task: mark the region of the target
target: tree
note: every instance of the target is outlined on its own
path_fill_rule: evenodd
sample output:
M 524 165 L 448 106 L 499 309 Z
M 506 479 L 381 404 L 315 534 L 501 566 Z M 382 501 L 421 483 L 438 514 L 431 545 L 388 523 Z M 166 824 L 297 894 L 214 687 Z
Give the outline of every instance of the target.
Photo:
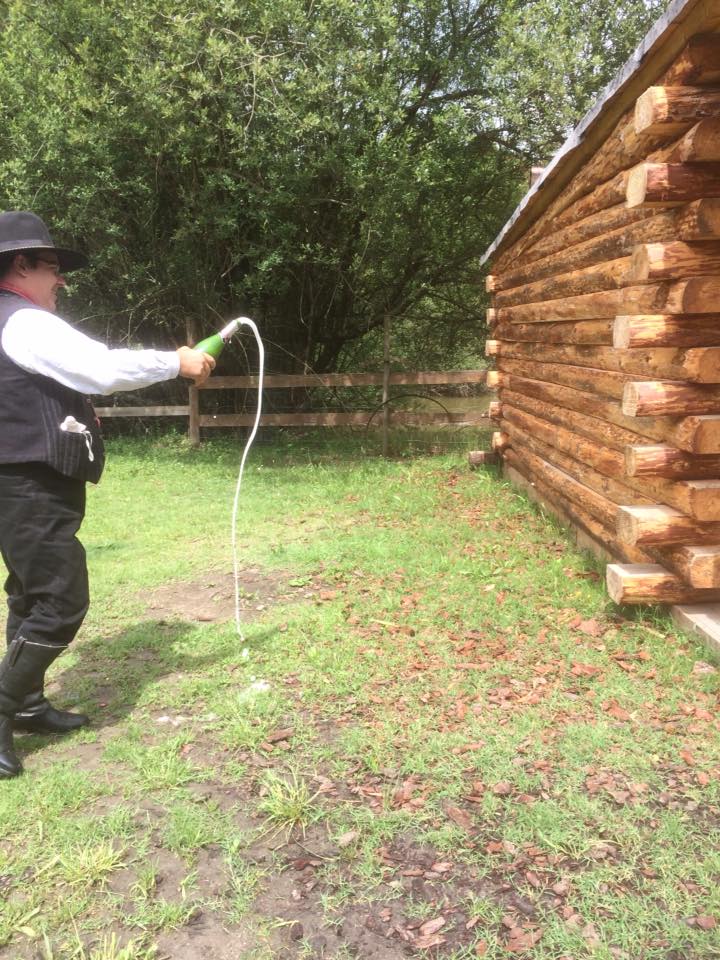
M 426 336 L 464 345 L 481 320 L 485 301 L 478 282 L 478 259 L 516 203 L 527 162 L 554 145 L 572 115 L 604 75 L 598 50 L 619 59 L 604 23 L 607 8 L 574 0 L 262 0 L 101 0 L 54 0 L 51 16 L 44 0 L 0 0 L 4 13 L 3 55 L 0 59 L 0 194 L 4 206 L 33 208 L 65 239 L 82 238 L 93 262 L 93 272 L 77 277 L 71 306 L 86 327 L 115 341 L 183 342 L 242 312 L 256 317 L 268 345 L 272 370 L 331 369 L 342 365 L 360 341 L 389 315 L 410 329 L 416 317 L 432 317 Z M 543 18 L 560 9 L 565 18 L 554 58 L 543 60 Z M 614 0 L 616 9 L 635 11 L 632 31 L 640 29 L 642 0 Z M 573 16 L 589 16 L 585 48 L 572 30 Z M 519 110 L 518 94 L 532 107 Z

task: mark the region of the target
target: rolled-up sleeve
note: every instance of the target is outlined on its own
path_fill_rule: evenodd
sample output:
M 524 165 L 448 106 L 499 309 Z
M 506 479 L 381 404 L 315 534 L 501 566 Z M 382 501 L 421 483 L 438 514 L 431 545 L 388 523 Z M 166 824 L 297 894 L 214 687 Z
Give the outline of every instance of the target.
M 179 359 L 176 351 L 161 351 L 150 349 L 110 349 L 104 344 L 85 335 L 60 318 L 47 311 L 31 307 L 18 309 L 8 320 L 2 334 L 2 347 L 9 358 L 25 370 L 46 376 L 68 387 L 84 394 L 108 394 L 140 388 L 177 377 L 179 373 Z

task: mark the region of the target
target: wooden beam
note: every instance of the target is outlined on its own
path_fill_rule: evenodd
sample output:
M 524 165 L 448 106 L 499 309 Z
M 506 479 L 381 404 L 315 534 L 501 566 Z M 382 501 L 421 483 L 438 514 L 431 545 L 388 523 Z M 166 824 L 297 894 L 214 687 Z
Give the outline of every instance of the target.
M 617 310 L 617 314 L 638 314 L 661 313 L 675 314 L 716 313 L 720 296 L 720 277 L 713 275 L 672 282 L 664 281 L 659 283 L 629 286 L 622 291 L 622 309 Z
M 381 427 L 382 419 L 379 414 L 371 419 L 371 411 L 358 411 L 356 412 L 316 412 L 263 414 L 260 419 L 260 426 L 365 426 L 369 425 Z M 482 423 L 486 418 L 481 412 L 455 413 L 434 412 L 428 413 L 416 413 L 393 411 L 390 421 L 395 424 L 416 425 L 434 424 L 465 425 Z M 199 417 L 199 426 L 208 428 L 217 427 L 240 427 L 253 426 L 255 414 L 224 414 L 210 415 L 206 414 Z
M 627 175 L 626 204 L 631 208 L 642 205 L 646 207 L 679 205 L 687 202 L 705 198 L 720 197 L 720 164 L 716 163 L 693 164 L 689 163 L 640 163 Z
M 583 127 L 580 141 L 559 166 L 555 176 L 547 177 L 543 189 L 534 196 L 523 212 L 507 230 L 495 255 L 496 262 L 502 257 L 509 263 L 528 247 L 519 248 L 517 237 L 525 238 L 530 232 L 528 225 L 543 221 L 552 223 L 554 212 L 553 208 L 559 195 L 566 193 L 578 170 L 587 166 L 589 159 L 598 154 L 600 146 L 606 141 L 629 107 L 634 107 L 634 101 L 660 76 L 672 66 L 673 60 L 695 33 L 716 31 L 720 23 L 710 0 L 692 5 L 684 4 L 681 18 L 672 21 L 659 39 L 653 43 L 652 49 L 644 50 L 638 62 L 626 77 L 616 96 L 611 97 L 588 125 Z M 670 78 L 661 80 L 669 85 L 685 81 Z M 705 81 L 699 78 L 695 85 L 700 85 Z
M 710 90 L 704 87 L 684 86 L 654 86 L 649 88 L 636 101 L 634 116 L 634 128 L 637 135 L 650 136 L 654 135 L 669 136 L 682 133 L 695 123 L 707 117 L 716 117 L 720 112 L 720 91 Z
M 608 592 L 612 600 L 618 604 L 644 604 L 648 603 L 673 604 L 715 602 L 720 600 L 720 589 L 700 590 L 689 587 L 678 577 L 659 565 L 655 564 L 627 565 L 609 564 L 606 573 L 606 581 Z
M 687 45 L 663 77 L 663 83 L 667 86 L 692 85 L 697 86 L 720 83 L 720 34 L 714 33 L 699 33 L 690 38 Z
M 502 431 L 496 431 L 492 433 L 491 444 L 492 451 L 501 456 L 511 445 L 511 441 L 509 435 Z
M 563 506 L 569 500 L 598 521 L 608 530 L 612 530 L 616 520 L 617 506 L 602 494 L 591 488 L 584 485 L 573 476 L 547 460 L 526 449 L 520 452 L 511 447 L 506 451 L 505 458 L 507 462 L 522 473 L 529 474 L 535 481 L 539 480 L 551 490 L 555 499 Z
M 677 234 L 679 239 L 686 241 L 702 240 L 720 238 L 720 198 L 710 198 L 697 200 L 680 209 L 676 215 Z
M 502 383 L 502 377 L 500 372 L 496 370 L 487 370 L 486 386 L 488 390 L 500 389 Z
M 692 416 L 679 420 L 674 417 L 644 417 L 640 423 L 635 417 L 625 415 L 617 401 L 589 391 L 547 381 L 543 375 L 546 365 L 533 365 L 510 361 L 503 361 L 505 368 L 514 363 L 516 368 L 505 373 L 504 389 L 554 405 L 604 420 L 635 434 L 670 444 L 691 453 L 700 454 L 720 453 L 720 417 L 706 416 Z
M 720 456 L 716 455 L 700 457 L 696 457 L 669 445 L 657 444 L 653 445 L 643 444 L 626 446 L 625 453 L 626 472 L 629 477 L 651 476 L 672 479 L 720 479 Z
M 549 436 L 541 437 L 524 429 L 515 422 L 504 421 L 505 427 L 511 438 L 514 452 L 521 458 L 529 451 L 549 463 L 555 466 L 585 486 L 601 495 L 616 505 L 625 504 L 652 505 L 655 501 L 642 490 L 627 485 L 625 478 L 613 478 L 597 471 L 594 466 L 576 458 L 548 442 Z
M 701 120 L 686 133 L 673 150 L 668 158 L 668 162 L 720 162 L 720 115 L 709 119 Z
M 495 321 L 501 323 L 531 323 L 569 321 L 606 318 L 626 314 L 641 314 L 664 313 L 676 314 L 695 313 L 715 313 L 720 299 L 720 278 L 716 274 L 671 282 L 667 281 L 629 286 L 622 289 L 614 289 L 499 308 L 495 309 Z
M 584 223 L 572 225 L 561 232 L 565 239 L 565 246 L 555 249 L 553 243 L 551 254 L 530 262 L 524 256 L 520 265 L 492 278 L 494 293 L 537 281 L 544 278 L 584 268 L 602 262 L 615 260 L 631 254 L 636 243 L 669 241 L 676 238 L 676 211 L 644 211 L 641 218 L 628 220 L 629 211 L 624 207 L 624 216 L 607 220 L 612 226 L 617 219 L 622 223 L 619 227 L 605 231 L 600 230 L 599 234 L 592 234 L 590 239 L 583 240 L 587 228 Z M 602 211 L 605 215 L 611 211 Z M 559 235 L 554 233 L 553 239 Z
M 567 498 L 562 499 L 558 495 L 557 489 L 532 470 L 526 461 L 519 457 L 514 457 L 514 450 L 509 450 L 505 456 L 505 466 L 511 480 L 516 483 L 516 477 L 520 477 L 528 486 L 521 485 L 531 499 L 539 502 L 564 525 L 572 528 L 577 536 L 578 546 L 591 549 L 596 555 L 633 562 L 643 562 L 645 555 L 636 549 L 613 540 L 609 529 L 575 501 Z M 589 537 L 589 543 L 584 538 Z
M 607 476 L 618 479 L 625 477 L 625 466 L 623 454 L 616 450 L 599 445 L 598 443 L 554 423 L 548 423 L 540 418 L 511 406 L 503 401 L 503 430 L 512 433 L 511 429 L 505 428 L 505 422 L 520 429 L 568 455 L 592 467 Z
M 493 331 L 494 338 L 500 340 L 550 343 L 611 345 L 613 337 L 614 321 L 610 318 L 588 320 L 535 324 L 505 323 L 496 325 Z
M 538 322 L 593 319 L 611 317 L 624 312 L 624 290 L 615 289 L 582 295 L 549 300 L 496 309 L 496 318 L 498 322 L 527 323 L 534 323 Z M 641 312 L 652 312 L 646 309 Z
M 515 244 L 506 251 L 496 263 L 494 272 L 499 273 L 506 269 L 508 264 L 518 260 L 519 256 L 549 232 L 551 223 L 553 230 L 560 230 L 583 219 L 622 202 L 626 194 L 628 172 L 624 170 L 611 179 L 596 186 L 588 193 L 566 206 L 566 194 L 559 197 Z
M 504 268 L 496 270 L 496 277 L 512 276 L 515 271 L 525 272 L 530 269 L 532 264 L 541 261 L 543 265 L 552 267 L 554 255 L 564 256 L 573 246 L 598 240 L 602 242 L 602 238 L 620 235 L 630 230 L 638 223 L 658 216 L 658 211 L 638 207 L 630 209 L 626 205 L 624 195 L 618 204 L 607 208 L 603 208 L 542 237 L 522 254 L 521 260 L 510 258 Z
M 493 401 L 489 404 L 488 411 L 488 418 L 496 420 L 501 418 L 501 411 L 502 405 L 500 401 Z
M 645 504 L 641 505 L 619 505 L 617 510 L 616 525 L 617 536 L 622 542 L 636 546 L 661 546 L 703 544 L 714 545 L 720 543 L 720 522 L 701 523 L 669 506 Z
M 125 406 L 95 407 L 95 412 L 99 418 L 127 417 L 151 417 L 190 416 L 190 405 L 159 405 L 157 406 Z
M 695 544 L 679 546 L 668 548 L 653 548 L 649 551 L 660 563 L 666 565 L 687 584 L 694 588 L 701 589 L 720 589 L 720 544 L 716 543 L 712 545 L 701 545 Z
M 627 256 L 618 259 L 593 265 L 579 270 L 574 270 L 568 273 L 546 277 L 535 282 L 519 286 L 497 293 L 494 298 L 495 307 L 499 309 L 551 299 L 571 297 L 619 288 L 628 285 L 632 258 Z
M 618 350 L 611 347 L 579 345 L 523 343 L 492 340 L 486 343 L 493 356 L 504 358 L 590 367 L 597 370 L 621 372 L 632 376 L 661 378 L 671 380 L 684 380 L 700 383 L 720 383 L 720 347 L 691 348 L 684 350 L 670 347 Z
M 579 520 L 552 498 L 552 491 L 530 480 L 519 470 L 514 468 L 506 459 L 503 463 L 503 475 L 516 489 L 524 493 L 530 502 L 539 505 L 545 513 L 550 514 L 568 533 L 578 548 L 588 551 L 602 562 L 610 562 L 625 559 L 621 556 L 612 555 L 607 548 L 607 538 L 603 536 L 604 530 L 598 523 L 598 536 L 593 536 L 590 532 Z M 590 518 L 593 524 L 597 523 Z
M 716 587 L 720 585 L 720 545 L 673 545 L 663 544 L 661 549 L 650 548 L 650 555 L 637 549 L 637 545 L 622 540 L 614 541 L 613 537 L 619 508 L 615 503 L 601 492 L 578 481 L 572 472 L 567 472 L 529 450 L 524 445 L 517 450 L 511 447 L 504 454 L 505 460 L 521 472 L 532 477 L 534 482 L 543 482 L 566 510 L 568 500 L 602 524 L 609 533 L 606 542 L 614 554 L 624 553 L 626 558 L 636 562 L 649 562 L 655 554 L 660 561 L 667 565 L 691 586 L 699 588 Z
M 499 362 L 503 371 L 516 376 L 568 387 L 574 390 L 584 392 L 595 396 L 599 399 L 608 398 L 622 399 L 626 383 L 632 379 L 629 375 L 612 371 L 598 370 L 594 368 L 575 366 L 563 363 L 547 363 L 528 360 L 515 360 L 508 358 L 501 358 Z
M 264 376 L 263 386 L 267 389 L 301 387 L 323 387 L 344 386 L 351 387 L 375 385 L 383 386 L 383 372 L 378 373 L 359 373 L 345 374 L 335 373 L 298 375 L 274 374 Z M 442 371 L 390 372 L 390 384 L 413 385 L 434 385 L 476 383 L 484 383 L 486 371 L 481 369 Z M 205 390 L 256 388 L 259 383 L 259 377 L 254 376 L 243 376 L 211 377 L 198 389 Z
M 624 454 L 627 447 L 631 445 L 640 445 L 644 438 L 637 432 L 633 432 L 604 419 L 595 405 L 594 413 L 590 415 L 560 406 L 553 402 L 544 400 L 505 388 L 503 392 L 503 402 L 548 422 L 566 427 L 591 440 Z M 638 429 L 639 420 L 630 420 Z
M 633 117 L 628 114 L 619 120 L 607 138 L 590 158 L 523 236 L 495 261 L 495 273 L 502 273 L 509 265 L 525 258 L 547 235 L 613 206 L 619 202 L 627 183 L 628 169 L 641 160 L 656 163 L 666 163 L 677 144 L 667 142 L 673 131 L 654 135 L 657 148 L 649 154 L 650 145 L 647 135 L 636 135 Z M 691 125 L 691 121 L 683 127 L 683 132 Z
M 608 477 L 619 480 L 647 497 L 671 506 L 703 522 L 720 520 L 720 480 L 689 480 L 671 481 L 659 478 L 633 478 L 626 476 L 624 456 L 615 450 L 604 447 L 556 424 L 549 424 L 536 417 L 510 407 L 503 402 L 503 414 L 502 429 L 513 437 L 513 425 L 537 438 Z
M 654 281 L 702 276 L 720 271 L 720 241 L 706 241 L 692 243 L 677 241 L 658 243 L 638 244 L 632 256 L 628 276 L 629 283 L 643 283 Z
M 622 407 L 624 415 L 636 417 L 706 415 L 720 415 L 720 389 L 716 386 L 675 382 L 650 381 L 644 382 L 627 382 L 624 387 Z
M 631 283 L 642 283 L 661 280 L 696 277 L 713 274 L 720 270 L 720 241 L 708 240 L 692 242 L 677 241 L 643 244 L 637 245 L 631 259 L 631 267 L 629 271 L 629 279 Z
M 500 462 L 500 458 L 497 452 L 493 451 L 470 451 L 468 454 L 468 462 L 470 467 L 473 468 L 491 464 L 496 464 Z
M 720 346 L 720 313 L 713 314 L 685 315 L 654 314 L 646 315 L 621 315 L 616 317 L 613 324 L 613 346 L 618 349 L 653 347 L 697 347 Z

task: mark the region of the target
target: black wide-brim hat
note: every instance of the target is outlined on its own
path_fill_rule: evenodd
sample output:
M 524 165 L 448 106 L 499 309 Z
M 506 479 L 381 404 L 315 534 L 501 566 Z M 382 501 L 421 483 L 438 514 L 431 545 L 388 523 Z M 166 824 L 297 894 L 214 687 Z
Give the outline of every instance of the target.
M 88 266 L 88 258 L 80 252 L 56 246 L 46 226 L 40 217 L 28 211 L 10 211 L 0 213 L 0 254 L 29 252 L 36 250 L 48 250 L 56 254 L 61 272 L 65 273 Z

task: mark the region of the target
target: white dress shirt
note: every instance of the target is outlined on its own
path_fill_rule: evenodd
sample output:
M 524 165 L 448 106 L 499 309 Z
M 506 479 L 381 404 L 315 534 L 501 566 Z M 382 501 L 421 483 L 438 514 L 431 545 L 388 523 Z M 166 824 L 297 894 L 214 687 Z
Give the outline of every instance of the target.
M 25 370 L 49 377 L 72 389 L 84 394 L 108 394 L 140 388 L 177 377 L 179 373 L 179 359 L 176 351 L 110 349 L 104 344 L 85 335 L 54 314 L 34 306 L 20 308 L 9 317 L 2 334 L 2 347 L 9 358 Z

